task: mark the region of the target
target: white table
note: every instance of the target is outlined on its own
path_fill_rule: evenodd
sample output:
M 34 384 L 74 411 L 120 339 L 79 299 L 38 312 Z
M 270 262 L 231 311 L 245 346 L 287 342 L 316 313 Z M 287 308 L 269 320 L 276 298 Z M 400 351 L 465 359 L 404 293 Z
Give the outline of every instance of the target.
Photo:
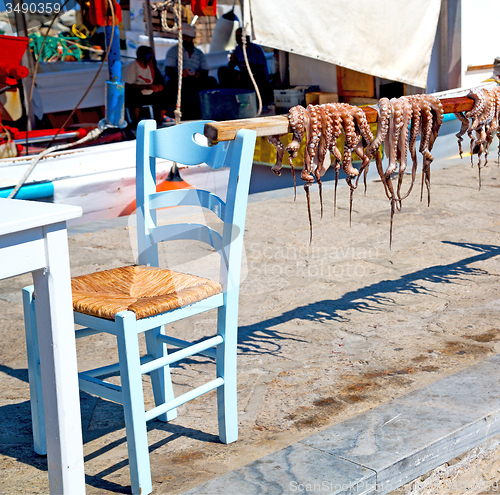
M 85 486 L 82 437 L 74 328 L 72 306 L 66 221 L 83 215 L 81 207 L 0 198 L 0 279 L 32 272 L 35 287 L 37 323 L 39 334 L 40 364 L 46 431 L 49 481 L 51 494 L 85 494 Z

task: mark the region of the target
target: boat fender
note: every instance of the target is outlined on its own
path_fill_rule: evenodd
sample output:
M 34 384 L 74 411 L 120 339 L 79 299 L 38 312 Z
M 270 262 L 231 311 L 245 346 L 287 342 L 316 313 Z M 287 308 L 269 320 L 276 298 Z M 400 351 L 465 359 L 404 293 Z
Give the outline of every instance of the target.
M 210 45 L 210 53 L 220 51 L 228 50 L 232 51 L 236 46 L 235 32 L 239 26 L 239 21 L 233 10 L 231 10 L 219 18 L 214 28 Z

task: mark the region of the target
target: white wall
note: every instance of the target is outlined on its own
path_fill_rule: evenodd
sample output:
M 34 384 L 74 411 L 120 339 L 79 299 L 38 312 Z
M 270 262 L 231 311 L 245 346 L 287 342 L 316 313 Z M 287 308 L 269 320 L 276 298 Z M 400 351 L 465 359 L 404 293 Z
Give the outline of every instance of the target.
M 319 85 L 321 91 L 337 93 L 337 75 L 336 70 L 337 66 L 329 63 L 291 53 L 289 55 L 289 64 L 290 86 L 302 86 Z
M 473 86 L 480 83 L 492 75 L 492 69 L 480 71 L 475 71 L 467 72 L 467 65 L 475 66 L 480 65 L 493 64 L 495 57 L 500 56 L 499 28 L 498 24 L 500 19 L 500 0 L 461 0 L 462 8 L 462 27 L 461 31 L 462 41 L 462 57 L 461 64 L 462 86 L 467 87 Z

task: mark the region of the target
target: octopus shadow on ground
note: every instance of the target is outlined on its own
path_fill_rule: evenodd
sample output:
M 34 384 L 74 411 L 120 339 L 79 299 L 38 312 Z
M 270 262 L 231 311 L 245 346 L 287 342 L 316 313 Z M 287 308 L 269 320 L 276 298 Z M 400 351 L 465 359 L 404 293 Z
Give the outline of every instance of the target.
M 348 311 L 355 311 L 364 313 L 377 312 L 382 312 L 397 304 L 394 297 L 398 294 L 406 293 L 421 294 L 432 294 L 433 290 L 427 286 L 431 283 L 438 284 L 446 284 L 457 283 L 471 276 L 489 275 L 487 271 L 469 265 L 500 255 L 500 246 L 442 241 L 442 243 L 473 250 L 479 254 L 448 264 L 436 265 L 403 275 L 397 280 L 385 280 L 345 293 L 341 298 L 319 301 L 295 308 L 280 315 L 254 324 L 239 327 L 239 353 L 258 353 L 263 339 L 273 339 L 275 335 L 280 333 L 275 327 L 285 322 L 296 319 L 314 322 L 348 322 L 349 318 L 341 313 Z

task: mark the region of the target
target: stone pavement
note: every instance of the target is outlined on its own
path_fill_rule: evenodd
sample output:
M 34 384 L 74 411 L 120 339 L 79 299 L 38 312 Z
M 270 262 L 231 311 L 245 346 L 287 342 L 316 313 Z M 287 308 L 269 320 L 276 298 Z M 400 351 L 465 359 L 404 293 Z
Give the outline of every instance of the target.
M 389 250 L 389 205 L 380 182 L 370 182 L 365 197 L 361 187 L 355 194 L 352 224 L 349 228 L 347 187 L 339 188 L 337 217 L 332 212 L 333 191 L 327 186 L 324 195 L 325 214 L 321 220 L 316 189 L 312 189 L 314 234 L 311 247 L 304 192 L 299 188 L 296 202 L 289 190 L 253 196 L 249 206 L 245 239 L 246 261 L 240 299 L 238 374 L 240 439 L 229 446 L 218 443 L 215 392 L 180 406 L 178 418 L 169 425 L 155 420 L 148 424 L 154 494 L 206 493 L 200 485 L 294 444 L 306 445 L 312 436 L 381 406 L 442 379 L 461 381 L 457 373 L 500 352 L 500 261 L 500 170 L 493 161 L 482 171 L 483 187 L 478 192 L 476 171 L 466 158 L 439 162 L 432 172 L 432 196 L 430 208 L 419 202 L 419 184 L 395 217 L 393 246 Z M 20 288 L 31 283 L 29 275 L 0 281 L 0 495 L 48 493 L 46 460 L 32 451 L 28 388 Z M 82 417 L 88 494 L 128 493 L 129 476 L 122 407 L 82 393 Z M 133 263 L 133 230 L 124 218 L 115 221 L 75 230 L 69 241 L 72 276 Z M 116 355 L 112 336 L 96 335 L 77 341 L 81 369 L 108 364 Z M 174 387 L 179 393 L 213 376 L 214 367 L 209 358 L 190 358 L 172 369 Z M 171 326 L 171 335 L 193 341 L 210 334 L 215 318 L 211 312 Z M 178 245 L 163 254 L 169 268 L 195 270 L 198 261 L 210 254 L 201 248 L 189 252 Z M 421 409 L 429 416 L 437 409 L 426 405 Z M 152 405 L 152 394 L 146 389 L 146 404 Z

